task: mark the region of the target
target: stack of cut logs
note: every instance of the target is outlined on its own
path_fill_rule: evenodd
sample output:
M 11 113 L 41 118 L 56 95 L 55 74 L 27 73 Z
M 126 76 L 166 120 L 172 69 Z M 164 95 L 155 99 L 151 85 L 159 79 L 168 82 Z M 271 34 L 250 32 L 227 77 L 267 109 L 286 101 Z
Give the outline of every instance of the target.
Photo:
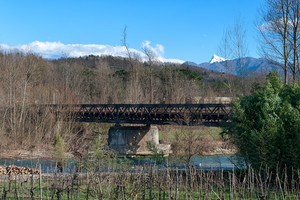
M 0 166 L 0 174 L 3 175 L 7 175 L 24 174 L 40 174 L 40 170 L 31 169 L 26 167 L 9 166 Z

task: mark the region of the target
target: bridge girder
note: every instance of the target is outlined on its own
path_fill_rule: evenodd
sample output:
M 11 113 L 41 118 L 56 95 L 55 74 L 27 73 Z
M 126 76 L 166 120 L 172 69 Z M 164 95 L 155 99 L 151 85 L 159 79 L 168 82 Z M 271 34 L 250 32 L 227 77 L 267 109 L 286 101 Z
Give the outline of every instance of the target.
M 230 104 L 79 104 L 75 105 L 46 105 L 49 108 L 64 120 L 70 120 L 80 122 L 112 123 L 119 124 L 123 123 L 132 124 L 161 125 L 172 125 L 197 126 L 205 125 L 206 126 L 219 126 L 223 122 L 227 123 L 230 122 L 231 106 Z

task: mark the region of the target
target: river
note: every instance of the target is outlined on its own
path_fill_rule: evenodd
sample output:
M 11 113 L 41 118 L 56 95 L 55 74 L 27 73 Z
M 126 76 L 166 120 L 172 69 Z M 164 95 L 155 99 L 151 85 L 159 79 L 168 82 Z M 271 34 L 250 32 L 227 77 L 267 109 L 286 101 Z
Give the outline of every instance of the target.
M 192 158 L 191 164 L 195 166 L 198 169 L 218 169 L 231 170 L 234 166 L 232 162 L 236 160 L 236 157 L 233 155 L 214 155 L 212 156 L 196 156 Z M 13 165 L 21 167 L 26 167 L 39 169 L 40 164 L 43 173 L 55 171 L 56 167 L 56 161 L 48 159 L 0 159 L 0 165 Z M 132 158 L 128 159 L 132 166 L 150 165 L 155 163 L 153 159 L 147 158 Z M 175 168 L 183 168 L 186 166 L 180 161 L 171 161 L 167 163 L 167 160 L 163 160 L 161 164 L 165 166 L 168 165 Z M 75 171 L 75 160 L 68 160 L 65 169 L 66 172 L 71 172 Z

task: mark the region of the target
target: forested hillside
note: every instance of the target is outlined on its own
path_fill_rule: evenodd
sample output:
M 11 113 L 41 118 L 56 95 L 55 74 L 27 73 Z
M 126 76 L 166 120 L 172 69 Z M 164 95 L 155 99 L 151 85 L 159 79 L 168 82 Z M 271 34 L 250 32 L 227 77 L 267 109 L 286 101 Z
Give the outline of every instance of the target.
M 252 76 L 246 79 L 222 73 L 215 72 L 201 68 L 186 65 L 158 63 L 141 62 L 137 60 L 130 61 L 126 58 L 112 57 L 101 57 L 89 56 L 82 58 L 69 58 L 61 59 L 50 62 L 53 66 L 61 84 L 72 92 L 72 101 L 80 103 L 188 103 L 192 102 L 193 97 L 206 96 L 234 96 L 244 93 L 249 90 L 251 84 L 255 79 L 260 80 L 260 78 Z M 241 82 L 248 82 L 243 89 Z
M 193 103 L 194 97 L 235 96 L 248 93 L 253 82 L 263 81 L 263 77 L 252 76 L 246 77 L 239 77 L 222 73 L 214 72 L 200 68 L 184 65 L 166 64 L 151 62 L 143 62 L 115 57 L 99 57 L 91 56 L 79 58 L 65 58 L 57 60 L 46 60 L 32 54 L 26 55 L 18 53 L 0 53 L 0 60 L 1 73 L 0 78 L 0 100 L 1 104 L 0 133 L 2 139 L 1 148 L 13 147 L 13 144 L 27 146 L 41 144 L 51 144 L 57 130 L 57 123 L 49 114 L 39 115 L 30 111 L 31 105 L 56 104 L 95 103 L 99 104 L 112 103 L 166 103 Z M 81 133 L 85 132 L 85 125 L 78 125 L 70 123 L 66 123 L 58 127 L 62 135 Z M 66 139 L 73 140 L 71 136 Z

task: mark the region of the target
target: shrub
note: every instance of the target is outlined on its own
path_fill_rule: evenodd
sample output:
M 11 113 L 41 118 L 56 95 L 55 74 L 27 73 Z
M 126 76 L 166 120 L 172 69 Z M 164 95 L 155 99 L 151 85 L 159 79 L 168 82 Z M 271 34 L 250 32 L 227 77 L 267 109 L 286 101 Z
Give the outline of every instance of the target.
M 61 135 L 57 132 L 54 138 L 54 140 L 52 144 L 54 147 L 54 153 L 53 155 L 57 163 L 57 166 L 60 171 L 60 172 L 64 172 L 64 168 L 66 160 L 65 152 L 66 150 L 66 144 L 65 144 L 63 139 Z
M 224 133 L 228 135 L 236 146 L 238 151 L 238 155 L 245 164 L 252 167 L 258 169 L 262 167 L 268 166 L 271 170 L 275 171 L 276 169 L 281 170 L 285 168 L 290 172 L 294 169 L 300 169 L 300 84 L 283 85 L 280 77 L 277 72 L 271 72 L 268 76 L 264 86 L 255 85 L 252 90 L 251 95 L 242 97 L 233 103 L 233 113 L 231 116 L 232 122 L 224 128 Z
M 85 169 L 89 171 L 96 170 L 96 171 L 103 167 L 111 165 L 116 161 L 116 155 L 103 144 L 101 135 L 99 135 L 97 139 L 90 145 L 88 151 L 80 162 L 81 162 L 80 167 Z

